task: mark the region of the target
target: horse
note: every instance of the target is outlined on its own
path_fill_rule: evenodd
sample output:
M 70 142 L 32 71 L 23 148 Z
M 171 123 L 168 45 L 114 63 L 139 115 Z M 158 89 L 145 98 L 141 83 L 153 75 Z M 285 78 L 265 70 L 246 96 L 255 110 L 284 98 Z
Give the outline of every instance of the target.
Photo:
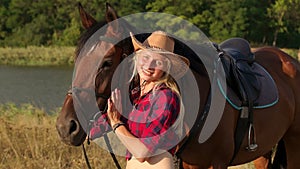
M 249 151 L 244 148 L 240 148 L 235 153 L 235 134 L 240 112 L 233 107 L 230 103 L 225 102 L 224 112 L 217 127 L 208 140 L 200 144 L 198 140 L 202 128 L 195 128 L 194 133 L 187 137 L 184 142 L 178 144 L 179 147 L 183 147 L 178 155 L 181 160 L 181 168 L 190 169 L 196 169 L 213 168 L 224 169 L 230 166 L 247 163 L 269 153 L 275 147 L 278 142 L 282 142 L 284 150 L 279 150 L 285 152 L 286 165 L 287 169 L 294 169 L 300 167 L 300 148 L 299 144 L 300 136 L 300 91 L 299 87 L 300 81 L 300 66 L 298 61 L 279 49 L 274 47 L 261 47 L 254 52 L 256 62 L 268 71 L 273 79 L 278 89 L 278 102 L 270 107 L 261 109 L 253 109 L 253 126 L 255 126 L 255 140 L 258 147 L 256 151 Z M 104 69 L 95 78 L 95 92 L 97 104 L 100 110 L 104 110 L 111 92 L 110 87 L 112 80 L 113 73 L 124 58 L 133 52 L 133 47 L 130 38 L 126 38 L 122 40 L 121 34 L 127 34 L 128 36 L 129 31 L 134 32 L 134 28 L 127 23 L 111 22 L 117 20 L 118 16 L 115 10 L 107 3 L 106 10 L 106 21 L 108 25 L 103 35 L 109 39 L 119 39 L 120 41 L 116 46 L 110 42 L 103 39 L 96 48 L 107 50 L 103 60 L 99 65 L 99 69 Z M 68 92 L 65 98 L 62 109 L 57 118 L 56 125 L 58 133 L 62 141 L 67 144 L 77 146 L 81 145 L 86 139 L 87 134 L 81 125 L 76 114 L 73 101 L 72 92 Z M 88 30 L 80 39 L 79 44 L 76 50 L 76 56 L 78 56 L 87 40 L 96 31 L 106 23 L 99 23 L 79 5 L 79 10 L 83 26 Z M 200 103 L 199 116 L 202 114 L 209 96 L 211 84 L 207 73 L 203 64 L 197 64 L 202 73 L 192 70 L 197 80 L 200 95 L 200 99 L 205 101 Z M 249 139 L 245 135 L 242 139 L 240 147 L 247 147 Z M 94 114 L 85 114 L 88 119 L 92 119 Z

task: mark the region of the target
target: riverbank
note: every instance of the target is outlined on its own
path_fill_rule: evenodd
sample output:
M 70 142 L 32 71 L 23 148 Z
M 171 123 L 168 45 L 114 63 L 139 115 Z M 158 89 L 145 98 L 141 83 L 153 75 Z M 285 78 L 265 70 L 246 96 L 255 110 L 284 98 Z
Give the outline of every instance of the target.
M 28 46 L 30 47 L 22 48 L 11 48 L 13 47 L 0 48 L 0 64 L 5 65 L 30 66 L 51 66 L 68 65 L 72 65 L 74 62 L 74 55 L 75 47 L 46 47 Z
M 70 65 L 74 64 L 74 57 L 75 47 L 44 47 L 30 46 L 26 48 L 13 48 L 9 47 L 5 48 L 0 48 L 0 65 L 8 65 L 29 66 L 51 66 L 66 65 Z M 281 50 L 283 50 L 295 58 L 297 58 L 298 53 L 298 49 L 287 49 L 285 48 Z

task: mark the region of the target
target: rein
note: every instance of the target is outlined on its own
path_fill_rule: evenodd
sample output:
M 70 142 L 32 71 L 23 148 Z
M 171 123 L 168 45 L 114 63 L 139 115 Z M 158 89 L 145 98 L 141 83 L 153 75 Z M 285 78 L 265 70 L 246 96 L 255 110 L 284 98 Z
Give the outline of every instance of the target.
M 206 121 L 211 105 L 212 97 L 212 91 L 213 89 L 212 84 L 216 82 L 217 70 L 216 64 L 217 60 L 215 60 L 214 63 L 215 66 L 213 70 L 213 79 L 209 91 L 204 108 L 202 113 L 198 114 L 198 115 L 196 118 L 195 122 L 190 131 L 190 133 L 187 137 L 179 147 L 175 154 L 177 157 L 177 158 L 181 160 L 180 155 L 182 152 L 186 147 L 189 141 L 194 137 L 196 137 L 197 133 L 199 130 L 200 128 L 202 131 L 202 128 L 204 125 Z M 219 52 L 218 57 L 220 54 Z

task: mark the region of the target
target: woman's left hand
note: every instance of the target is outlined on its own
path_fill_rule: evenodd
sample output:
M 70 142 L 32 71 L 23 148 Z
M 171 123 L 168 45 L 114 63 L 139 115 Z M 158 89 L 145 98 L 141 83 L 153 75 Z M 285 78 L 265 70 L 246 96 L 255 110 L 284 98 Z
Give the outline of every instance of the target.
M 119 89 L 115 89 L 111 94 L 111 98 L 108 99 L 108 109 L 107 111 L 111 126 L 112 126 L 117 123 L 121 122 L 120 118 L 122 113 L 122 109 L 121 94 Z

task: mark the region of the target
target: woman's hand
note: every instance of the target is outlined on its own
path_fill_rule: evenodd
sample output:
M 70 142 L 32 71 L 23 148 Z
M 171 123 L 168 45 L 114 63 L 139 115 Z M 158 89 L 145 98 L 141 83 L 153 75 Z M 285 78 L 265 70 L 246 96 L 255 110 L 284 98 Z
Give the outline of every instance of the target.
M 108 99 L 108 111 L 107 109 L 108 116 L 111 126 L 112 126 L 117 123 L 121 122 L 120 117 L 121 117 L 122 109 L 121 95 L 120 90 L 116 89 L 111 93 L 111 98 Z

